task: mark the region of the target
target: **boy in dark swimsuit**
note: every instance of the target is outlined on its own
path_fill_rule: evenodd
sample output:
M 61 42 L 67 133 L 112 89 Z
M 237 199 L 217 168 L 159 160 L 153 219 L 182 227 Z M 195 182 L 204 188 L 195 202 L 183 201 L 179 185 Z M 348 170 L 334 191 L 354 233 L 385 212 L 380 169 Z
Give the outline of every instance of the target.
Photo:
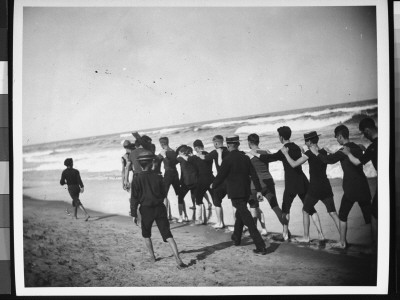
M 68 191 L 72 199 L 72 205 L 74 209 L 74 216 L 77 220 L 77 214 L 78 206 L 85 214 L 85 221 L 87 221 L 90 217 L 83 206 L 79 198 L 79 194 L 84 192 L 84 186 L 82 181 L 80 175 L 79 171 L 73 168 L 73 158 L 68 158 L 64 160 L 64 164 L 67 168 L 62 172 L 60 183 L 61 185 L 68 184 Z M 69 216 L 70 214 L 68 208 L 66 211 Z

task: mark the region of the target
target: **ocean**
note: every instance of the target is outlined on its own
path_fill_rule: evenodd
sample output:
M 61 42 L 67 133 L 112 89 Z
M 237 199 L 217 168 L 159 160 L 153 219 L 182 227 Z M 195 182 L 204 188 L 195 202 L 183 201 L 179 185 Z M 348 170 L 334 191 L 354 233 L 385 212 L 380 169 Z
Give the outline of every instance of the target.
M 358 124 L 361 119 L 367 116 L 371 117 L 377 121 L 377 99 L 364 101 L 309 108 L 219 120 L 172 126 L 163 128 L 157 128 L 139 131 L 141 135 L 145 134 L 151 137 L 158 150 L 160 150 L 158 139 L 162 136 L 169 136 L 170 146 L 175 149 L 182 144 L 192 145 L 194 140 L 198 139 L 202 140 L 207 151 L 213 150 L 212 137 L 218 133 L 225 137 L 232 134 L 238 134 L 241 141 L 240 149 L 248 152 L 247 136 L 252 133 L 257 133 L 260 137 L 260 147 L 274 152 L 279 150 L 282 146 L 278 140 L 277 128 L 284 125 L 289 126 L 292 130 L 292 141 L 304 147 L 303 133 L 314 130 L 321 134 L 319 144 L 334 151 L 340 148 L 333 134 L 334 128 L 341 123 L 349 127 L 350 133 L 350 138 L 353 142 L 367 146 L 370 142 L 359 133 Z M 126 139 L 134 140 L 130 131 L 137 131 L 133 128 L 129 131 L 106 135 L 33 145 L 23 146 L 23 178 L 24 186 L 32 180 L 52 181 L 59 178 L 64 167 L 63 162 L 65 158 L 70 157 L 74 158 L 74 167 L 80 170 L 83 181 L 94 180 L 121 180 L 121 157 L 124 153 L 121 143 Z M 280 162 L 270 164 L 271 174 L 275 180 L 283 180 L 284 173 Z M 343 174 L 340 164 L 328 165 L 327 173 L 329 178 L 341 178 Z M 364 171 L 368 177 L 375 177 L 376 173 L 371 163 L 364 166 Z M 303 165 L 304 172 L 308 177 L 308 163 Z

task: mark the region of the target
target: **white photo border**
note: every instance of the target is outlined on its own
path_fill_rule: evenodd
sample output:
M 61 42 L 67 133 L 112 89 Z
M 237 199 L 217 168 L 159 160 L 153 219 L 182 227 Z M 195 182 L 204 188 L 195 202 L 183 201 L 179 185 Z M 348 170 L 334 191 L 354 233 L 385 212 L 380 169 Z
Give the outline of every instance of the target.
M 389 40 L 388 5 L 386 1 L 376 0 L 341 0 L 337 1 L 305 0 L 286 0 L 276 1 L 254 0 L 250 1 L 224 0 L 124 0 L 14 0 L 13 71 L 13 138 L 14 176 L 13 181 L 14 243 L 15 288 L 17 296 L 50 295 L 186 295 L 260 295 L 341 294 L 387 294 L 389 278 L 389 240 L 390 226 L 389 201 L 390 197 L 389 174 L 389 134 L 390 130 L 389 69 Z M 122 7 L 126 6 L 157 7 L 175 6 L 186 7 L 206 6 L 211 7 L 219 7 L 223 6 L 234 7 L 277 6 L 285 7 L 296 6 L 376 6 L 377 42 L 378 103 L 379 151 L 378 159 L 379 165 L 378 187 L 380 200 L 379 209 L 377 280 L 377 286 L 326 286 L 320 287 L 312 286 L 296 287 L 292 286 L 282 287 L 273 286 L 255 287 L 124 287 L 94 287 L 48 288 L 26 288 L 24 284 L 23 218 L 22 172 L 23 168 L 22 161 L 22 81 L 23 67 L 22 62 L 23 28 L 23 7 Z

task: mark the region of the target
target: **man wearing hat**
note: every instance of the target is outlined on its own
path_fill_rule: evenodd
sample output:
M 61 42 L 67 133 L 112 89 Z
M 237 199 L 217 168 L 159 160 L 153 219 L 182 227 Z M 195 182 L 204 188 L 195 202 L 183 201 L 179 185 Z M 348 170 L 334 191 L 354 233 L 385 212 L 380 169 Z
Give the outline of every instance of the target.
M 341 202 L 339 211 L 340 229 L 340 240 L 341 241 L 331 246 L 343 249 L 347 247 L 347 242 L 346 238 L 347 234 L 347 220 L 349 213 L 355 202 L 358 202 L 360 207 L 366 224 L 370 226 L 371 220 L 371 196 L 367 179 L 364 173 L 362 165 L 355 166 L 350 160 L 348 156 L 340 150 L 330 155 L 324 155 L 318 152 L 315 147 L 310 147 L 311 151 L 323 162 L 327 164 L 333 164 L 340 162 L 343 172 L 343 180 L 342 184 L 344 193 Z M 342 124 L 336 127 L 334 131 L 335 137 L 340 145 L 348 147 L 352 155 L 357 158 L 360 159 L 363 153 L 361 148 L 351 141 L 350 143 L 348 127 Z
M 327 164 L 322 162 L 310 149 L 315 147 L 321 155 L 327 155 L 326 150 L 318 147 L 319 135 L 316 131 L 312 131 L 304 134 L 305 145 L 309 148 L 299 159 L 293 161 L 288 152 L 288 147 L 283 146 L 281 150 L 290 165 L 295 168 L 308 161 L 309 165 L 310 183 L 304 200 L 303 211 L 303 222 L 304 234 L 303 238 L 295 239 L 299 242 L 304 242 L 308 243 L 310 240 L 309 234 L 310 220 L 310 215 L 314 207 L 319 200 L 323 202 L 327 209 L 327 211 L 333 220 L 338 231 L 339 234 L 339 220 L 334 203 L 333 194 L 331 186 L 326 173 Z M 321 240 L 325 239 L 321 230 L 319 238 Z
M 125 186 L 129 186 L 129 184 L 131 188 L 131 199 L 132 197 L 132 193 L 133 179 L 131 184 L 130 185 L 129 183 L 129 170 L 133 170 L 133 177 L 137 176 L 138 174 L 142 172 L 142 169 L 137 159 L 137 158 L 141 153 L 149 151 L 145 149 L 144 150 L 141 140 L 141 136 L 136 132 L 132 133 L 132 134 L 136 139 L 135 144 L 136 148 L 129 153 L 127 164 L 125 170 Z M 131 213 L 132 215 L 132 210 Z
M 261 161 L 268 163 L 280 160 L 283 164 L 285 175 L 285 188 L 283 196 L 282 207 L 283 238 L 286 241 L 290 239 L 290 232 L 288 227 L 290 218 L 290 210 L 293 200 L 298 195 L 303 204 L 309 183 L 307 178 L 303 172 L 301 166 L 294 168 L 291 167 L 286 158 L 281 151 L 271 154 L 260 154 L 256 151 L 252 150 L 251 152 L 254 156 L 259 157 Z M 280 142 L 286 146 L 289 150 L 289 155 L 295 160 L 301 157 L 301 150 L 299 146 L 290 141 L 291 133 L 291 129 L 287 126 L 282 126 L 277 129 Z M 313 221 L 319 234 L 321 233 L 321 227 L 318 215 L 313 207 L 311 213 Z
M 185 266 L 179 256 L 177 246 L 170 230 L 170 226 L 167 215 L 167 211 L 165 205 L 163 204 L 165 196 L 165 189 L 162 176 L 152 169 L 154 159 L 157 157 L 150 151 L 146 150 L 141 152 L 136 159 L 142 170 L 138 175 L 133 178 L 132 191 L 132 204 L 131 209 L 135 224 L 138 225 L 137 214 L 138 205 L 141 216 L 141 225 L 142 235 L 152 260 L 155 263 L 156 259 L 151 238 L 151 232 L 152 226 L 155 221 L 164 242 L 168 242 L 176 261 L 177 267 L 180 269 Z
M 234 231 L 231 237 L 237 247 L 240 245 L 244 225 L 248 227 L 251 236 L 256 246 L 254 252 L 263 255 L 267 254 L 266 245 L 258 230 L 250 212 L 247 207 L 247 203 L 251 194 L 250 185 L 250 180 L 252 180 L 257 191 L 257 196 L 258 200 L 262 200 L 261 187 L 257 174 L 248 156 L 238 150 L 240 144 L 238 135 L 234 135 L 226 138 L 229 154 L 222 162 L 221 167 L 212 185 L 213 190 L 216 188 L 226 180 L 227 192 L 232 204 L 236 209 L 235 216 L 236 218 L 234 226 Z

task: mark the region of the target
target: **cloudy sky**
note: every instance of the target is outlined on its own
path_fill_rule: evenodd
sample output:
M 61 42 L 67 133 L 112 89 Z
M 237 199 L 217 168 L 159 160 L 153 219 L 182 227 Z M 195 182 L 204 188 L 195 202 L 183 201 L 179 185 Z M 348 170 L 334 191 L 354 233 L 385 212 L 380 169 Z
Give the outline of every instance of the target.
M 135 130 L 308 107 L 377 98 L 376 16 L 374 7 L 138 7 L 114 8 L 25 7 L 23 18 L 23 74 L 22 125 L 24 145 Z

